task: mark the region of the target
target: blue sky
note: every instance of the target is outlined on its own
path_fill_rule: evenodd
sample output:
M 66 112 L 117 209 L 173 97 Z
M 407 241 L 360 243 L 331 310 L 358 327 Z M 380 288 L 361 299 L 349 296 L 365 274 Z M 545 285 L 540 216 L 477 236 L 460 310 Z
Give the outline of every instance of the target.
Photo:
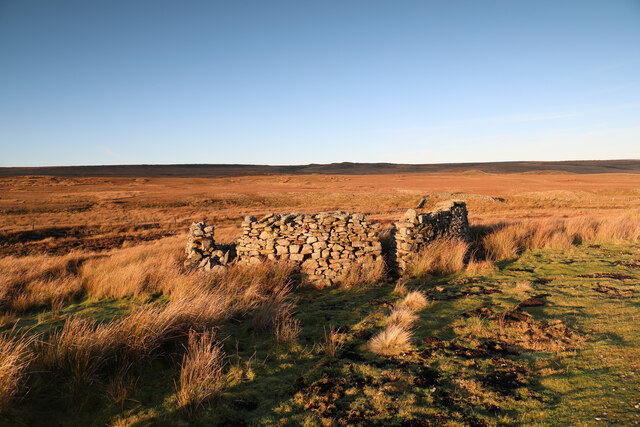
M 298 164 L 348 161 L 414 163 L 486 161 L 640 158 L 640 1 L 358 1 L 166 1 L 158 0 L 100 1 L 0 0 L 0 166 L 209 163 Z

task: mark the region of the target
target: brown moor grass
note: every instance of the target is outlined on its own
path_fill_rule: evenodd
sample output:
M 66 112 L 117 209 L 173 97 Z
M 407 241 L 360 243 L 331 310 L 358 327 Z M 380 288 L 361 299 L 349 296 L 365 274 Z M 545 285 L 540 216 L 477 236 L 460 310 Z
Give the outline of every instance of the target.
M 11 405 L 12 401 L 20 391 L 25 375 L 33 357 L 33 355 L 30 347 L 34 337 L 17 336 L 14 331 L 7 333 L 0 335 L 0 414 L 4 413 Z

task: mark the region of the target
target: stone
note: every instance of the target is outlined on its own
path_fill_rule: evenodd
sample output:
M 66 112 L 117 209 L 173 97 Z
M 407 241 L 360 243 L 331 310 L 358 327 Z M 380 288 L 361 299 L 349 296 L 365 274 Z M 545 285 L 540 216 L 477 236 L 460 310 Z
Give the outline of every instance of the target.
M 304 259 L 304 255 L 302 254 L 290 254 L 289 258 L 293 261 L 303 261 Z
M 228 267 L 226 267 L 222 265 L 215 265 L 210 268 L 211 273 L 216 274 L 225 274 L 227 271 Z
M 412 209 L 408 209 L 404 214 L 402 219 L 414 224 L 418 222 L 417 219 L 418 214 L 417 214 L 416 210 Z
M 270 232 L 268 231 L 264 231 L 260 233 L 259 238 L 264 240 L 271 239 L 273 236 L 274 235 Z
M 316 250 L 326 249 L 327 247 L 327 243 L 323 241 L 321 242 L 317 242 L 312 245 L 314 249 L 314 250 L 318 251 Z
M 301 265 L 302 268 L 306 270 L 313 270 L 317 268 L 319 266 L 318 262 L 312 259 L 311 259 L 304 261 Z

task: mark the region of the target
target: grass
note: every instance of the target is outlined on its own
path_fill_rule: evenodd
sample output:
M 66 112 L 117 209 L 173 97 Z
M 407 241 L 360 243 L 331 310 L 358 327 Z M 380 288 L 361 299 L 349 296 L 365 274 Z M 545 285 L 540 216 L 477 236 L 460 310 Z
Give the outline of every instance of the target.
M 343 344 L 341 341 L 342 334 L 341 334 L 339 329 L 332 328 L 328 330 L 324 328 L 324 339 L 320 347 L 321 351 L 326 357 L 331 358 L 335 358 L 338 354 L 339 350 L 342 348 Z
M 356 263 L 344 272 L 336 281 L 337 285 L 347 289 L 357 286 L 366 286 L 384 280 L 387 274 L 387 270 L 384 259 L 380 258 L 376 261 L 368 264 Z
M 469 249 L 469 245 L 462 241 L 442 238 L 429 243 L 414 256 L 405 272 L 408 277 L 415 277 L 423 279 L 433 275 L 439 275 L 457 273 L 465 269 L 465 259 Z
M 0 414 L 4 413 L 10 408 L 13 401 L 20 392 L 23 385 L 23 381 L 33 357 L 30 347 L 31 342 L 33 338 L 18 336 L 14 331 L 0 335 Z
M 179 408 L 191 418 L 197 409 L 220 393 L 225 384 L 224 367 L 224 352 L 221 346 L 215 342 L 214 335 L 208 331 L 198 334 L 190 331 L 187 348 L 181 364 L 180 381 L 176 388 L 176 398 Z
M 168 237 L 148 243 L 109 246 L 104 250 L 0 258 L 0 304 L 4 333 L 0 346 L 1 424 L 108 425 L 191 424 L 385 424 L 425 420 L 437 425 L 551 424 L 592 424 L 598 418 L 609 423 L 631 424 L 636 420 L 640 338 L 638 300 L 640 220 L 630 210 L 637 194 L 618 189 L 574 202 L 528 194 L 507 196 L 498 218 L 494 202 L 480 199 L 469 202 L 476 226 L 472 243 L 438 241 L 416 258 L 412 272 L 395 284 L 387 282 L 383 264 L 347 272 L 341 286 L 320 291 L 303 287 L 293 265 L 271 262 L 250 268 L 234 266 L 223 275 L 211 276 L 182 267 L 184 236 Z M 181 229 L 168 209 L 178 209 L 186 222 L 202 210 L 188 207 L 213 206 L 219 221 L 235 221 L 238 215 L 295 206 L 306 209 L 375 206 L 370 212 L 376 219 L 395 218 L 397 208 L 413 202 L 411 193 L 378 195 L 360 193 L 328 194 L 314 201 L 314 192 L 294 195 L 269 194 L 205 197 L 175 206 L 149 203 L 130 215 L 138 222 L 126 232 L 141 238 L 153 237 L 152 233 Z M 118 235 L 106 224 L 102 230 L 78 227 L 90 248 L 93 231 L 98 245 Z M 72 241 L 72 237 L 51 238 L 36 243 L 52 253 Z M 164 224 L 145 222 L 146 215 L 165 209 Z M 109 210 L 96 205 L 97 221 L 108 222 Z M 229 225 L 222 238 L 232 240 L 238 231 Z M 545 217 L 522 221 L 523 213 Z M 89 214 L 80 211 L 69 214 L 76 219 Z M 588 210 L 599 210 L 595 216 L 580 216 Z M 242 186 L 243 178 L 228 186 Z
M 578 243 L 605 243 L 614 241 L 624 241 L 637 242 L 640 238 L 640 217 L 629 213 L 610 217 L 597 218 L 589 217 L 582 217 L 566 219 L 550 219 L 531 221 L 509 224 L 499 224 L 494 231 L 488 233 L 481 238 L 481 246 L 488 259 L 494 261 L 500 261 L 516 257 L 524 251 L 544 248 L 549 249 L 566 249 Z
M 398 326 L 404 329 L 408 329 L 412 327 L 418 319 L 418 317 L 412 310 L 402 307 L 392 309 L 392 311 L 386 321 L 387 325 L 393 325 Z
M 369 350 L 375 354 L 388 356 L 391 355 L 398 355 L 410 349 L 412 336 L 409 330 L 402 326 L 394 323 L 391 323 L 382 331 L 371 339 L 368 344 Z
M 403 299 L 396 304 L 396 307 L 405 308 L 409 310 L 416 311 L 422 310 L 424 308 L 429 305 L 429 301 L 423 292 L 419 291 L 412 291 L 407 293 Z

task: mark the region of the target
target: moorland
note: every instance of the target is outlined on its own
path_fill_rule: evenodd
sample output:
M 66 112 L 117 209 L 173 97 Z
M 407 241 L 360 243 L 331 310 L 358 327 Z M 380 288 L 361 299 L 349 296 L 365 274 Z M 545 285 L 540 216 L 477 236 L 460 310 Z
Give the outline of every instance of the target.
M 640 176 L 627 168 L 624 173 L 592 173 L 618 169 L 601 164 L 574 173 L 557 164 L 520 172 L 481 168 L 425 172 L 345 173 L 266 172 L 187 176 L 166 174 L 78 172 L 22 175 L 4 170 L 0 179 L 0 422 L 9 425 L 514 425 L 633 423 L 640 421 L 640 241 Z M 415 256 L 414 264 L 402 278 L 386 272 L 319 290 L 304 282 L 293 265 L 274 261 L 255 266 L 232 265 L 225 273 L 212 274 L 183 266 L 186 231 L 194 220 L 216 225 L 216 240 L 227 244 L 239 238 L 242 218 L 270 213 L 335 211 L 360 212 L 386 229 L 424 197 L 426 210 L 441 200 L 465 199 L 472 231 L 472 242 L 438 241 Z

